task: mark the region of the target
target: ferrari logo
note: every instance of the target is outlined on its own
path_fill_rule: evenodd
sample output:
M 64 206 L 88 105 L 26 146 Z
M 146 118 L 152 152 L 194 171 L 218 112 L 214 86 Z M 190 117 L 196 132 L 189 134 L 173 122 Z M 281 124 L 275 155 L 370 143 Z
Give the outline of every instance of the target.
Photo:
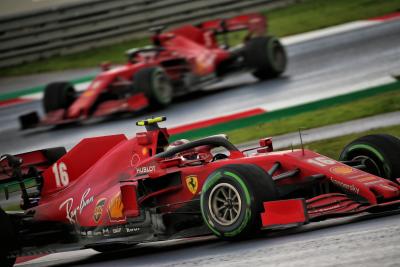
M 187 187 L 192 194 L 195 194 L 197 192 L 198 186 L 198 181 L 197 176 L 193 175 L 191 175 L 186 177 L 186 183 Z

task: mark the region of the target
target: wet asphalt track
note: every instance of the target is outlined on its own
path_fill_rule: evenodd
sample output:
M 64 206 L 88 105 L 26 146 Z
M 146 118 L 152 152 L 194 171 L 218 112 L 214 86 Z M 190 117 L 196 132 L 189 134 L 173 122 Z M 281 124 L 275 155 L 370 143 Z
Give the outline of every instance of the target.
M 399 214 L 394 214 L 374 219 L 372 215 L 323 222 L 302 227 L 298 229 L 267 235 L 257 239 L 235 243 L 220 242 L 213 238 L 196 241 L 162 244 L 144 245 L 125 251 L 108 254 L 98 254 L 90 250 L 63 254 L 56 254 L 36 264 L 22 264 L 22 266 L 105 266 L 222 266 L 347 266 L 398 266 L 400 262 L 400 237 Z M 177 125 L 189 120 L 203 119 L 257 106 L 274 107 L 283 106 L 295 100 L 332 91 L 344 92 L 350 88 L 382 80 L 392 71 L 400 68 L 400 20 L 389 23 L 288 47 L 290 58 L 290 65 L 285 77 L 272 81 L 258 83 L 248 75 L 241 75 L 229 80 L 228 85 L 237 85 L 229 90 L 222 90 L 197 96 L 192 100 L 180 101 L 164 111 L 156 113 L 167 115 L 169 119 L 167 126 Z M 131 136 L 135 131 L 134 120 L 144 115 L 131 119 L 126 118 L 104 123 L 87 124 L 79 127 L 52 131 L 18 132 L 15 117 L 26 110 L 38 108 L 40 103 L 32 103 L 0 110 L 0 146 L 3 153 L 57 145 L 71 145 L 82 137 L 123 132 Z
M 390 73 L 400 69 L 400 19 L 390 22 L 376 25 L 371 27 L 331 36 L 294 45 L 287 47 L 289 58 L 289 67 L 283 78 L 264 82 L 257 82 L 249 73 L 230 78 L 220 86 L 220 90 L 216 90 L 199 93 L 178 101 L 165 110 L 150 115 L 166 115 L 169 120 L 164 125 L 170 127 L 198 120 L 205 119 L 262 106 L 268 110 L 286 106 L 299 101 L 307 101 L 331 94 L 344 93 L 354 88 L 361 88 L 387 80 Z M 31 103 L 0 109 L 0 146 L 2 153 L 9 153 L 39 148 L 63 145 L 70 146 L 84 137 L 117 133 L 124 133 L 131 137 L 138 128 L 133 124 L 136 120 L 151 114 L 142 114 L 125 118 L 110 118 L 108 122 L 96 123 L 87 123 L 78 127 L 49 131 L 45 130 L 35 130 L 22 132 L 18 131 L 17 116 L 30 110 L 41 109 L 40 101 Z
M 182 266 L 186 267 L 209 266 L 219 267 L 248 266 L 256 267 L 277 266 L 311 267 L 316 266 L 351 266 L 355 267 L 384 266 L 400 266 L 400 215 L 398 211 L 377 216 L 372 214 L 332 220 L 312 224 L 279 232 L 264 233 L 260 238 L 238 242 L 227 242 L 218 240 L 213 237 L 200 238 L 183 241 L 139 245 L 127 250 L 105 254 L 98 253 L 91 250 L 55 254 L 42 259 L 35 260 L 41 262 L 21 264 L 18 266 L 41 267 L 47 266 L 56 267 L 107 267 L 111 266 L 126 267 L 158 266 L 163 267 Z

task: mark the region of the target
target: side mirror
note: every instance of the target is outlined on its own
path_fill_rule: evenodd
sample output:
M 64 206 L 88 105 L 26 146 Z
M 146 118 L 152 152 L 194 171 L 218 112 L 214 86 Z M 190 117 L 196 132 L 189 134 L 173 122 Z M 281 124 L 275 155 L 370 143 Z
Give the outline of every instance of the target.
M 107 71 L 111 69 L 111 64 L 112 66 L 111 62 L 107 61 L 103 62 L 100 64 L 100 66 L 101 70 L 103 71 Z
M 257 152 L 262 153 L 271 152 L 273 151 L 273 147 L 272 138 L 270 137 L 266 138 L 264 138 L 259 140 L 259 144 L 262 149 L 257 150 Z

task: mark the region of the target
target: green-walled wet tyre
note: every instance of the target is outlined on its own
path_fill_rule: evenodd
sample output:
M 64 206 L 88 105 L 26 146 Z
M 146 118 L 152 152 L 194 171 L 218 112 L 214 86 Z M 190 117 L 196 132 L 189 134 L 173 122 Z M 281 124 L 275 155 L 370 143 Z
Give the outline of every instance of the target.
M 390 180 L 394 181 L 395 179 L 400 177 L 400 140 L 393 136 L 386 134 L 375 134 L 361 137 L 353 141 L 344 148 L 339 157 L 339 161 L 355 161 L 366 166 L 363 170 L 374 175 Z
M 219 238 L 228 240 L 248 238 L 259 232 L 261 228 L 261 217 L 260 215 L 263 211 L 263 202 L 278 199 L 278 194 L 271 176 L 258 166 L 246 164 L 239 165 L 228 165 L 220 168 L 213 172 L 207 179 L 202 188 L 201 201 L 201 210 L 204 222 L 211 231 Z

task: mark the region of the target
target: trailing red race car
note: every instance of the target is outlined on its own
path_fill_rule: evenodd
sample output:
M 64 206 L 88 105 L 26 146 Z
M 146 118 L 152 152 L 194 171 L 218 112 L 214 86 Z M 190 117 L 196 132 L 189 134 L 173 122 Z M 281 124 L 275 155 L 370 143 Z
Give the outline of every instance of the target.
M 208 137 L 194 141 L 169 144 L 167 130 L 157 125 L 166 118 L 160 117 L 137 122 L 148 130 L 138 133 L 131 140 L 122 135 L 115 135 L 84 139 L 67 153 L 64 148 L 55 148 L 1 157 L 1 182 L 8 197 L 14 187 L 11 183 L 19 184 L 22 193 L 21 212 L 5 212 L 0 208 L 0 239 L 2 243 L 0 266 L 12 266 L 17 256 L 54 252 L 60 250 L 90 248 L 100 251 L 108 251 L 143 242 L 198 236 L 210 233 L 224 239 L 233 240 L 256 235 L 260 230 L 298 226 L 315 221 L 367 212 L 376 212 L 398 208 L 400 204 L 400 186 L 397 178 L 400 174 L 400 140 L 390 135 L 371 135 L 360 138 L 346 146 L 337 161 L 305 149 L 274 152 L 271 138 L 260 139 L 260 146 L 250 150 L 240 151 L 222 135 Z
M 174 97 L 186 94 L 199 90 L 207 85 L 214 83 L 229 75 L 245 71 L 251 71 L 258 79 L 267 79 L 280 76 L 286 68 L 286 52 L 277 38 L 270 36 L 264 36 L 266 31 L 266 22 L 265 17 L 259 14 L 248 14 L 226 19 L 221 19 L 204 22 L 195 26 L 187 25 L 162 33 L 162 26 L 154 29 L 155 33 L 152 39 L 153 46 L 132 49 L 127 52 L 129 60 L 124 66 L 113 68 L 104 67 L 104 71 L 97 76 L 83 93 L 78 96 L 72 84 L 65 82 L 58 82 L 49 84 L 44 91 L 43 105 L 45 117 L 41 120 L 36 112 L 29 113 L 20 117 L 20 122 L 23 129 L 44 125 L 58 125 L 83 120 L 92 117 L 99 117 L 122 112 L 134 112 L 148 107 L 157 108 L 168 106 Z M 249 31 L 241 44 L 230 48 L 228 32 L 245 30 Z M 220 34 L 225 38 L 216 38 Z M 222 39 L 222 44 L 218 43 L 218 39 Z

